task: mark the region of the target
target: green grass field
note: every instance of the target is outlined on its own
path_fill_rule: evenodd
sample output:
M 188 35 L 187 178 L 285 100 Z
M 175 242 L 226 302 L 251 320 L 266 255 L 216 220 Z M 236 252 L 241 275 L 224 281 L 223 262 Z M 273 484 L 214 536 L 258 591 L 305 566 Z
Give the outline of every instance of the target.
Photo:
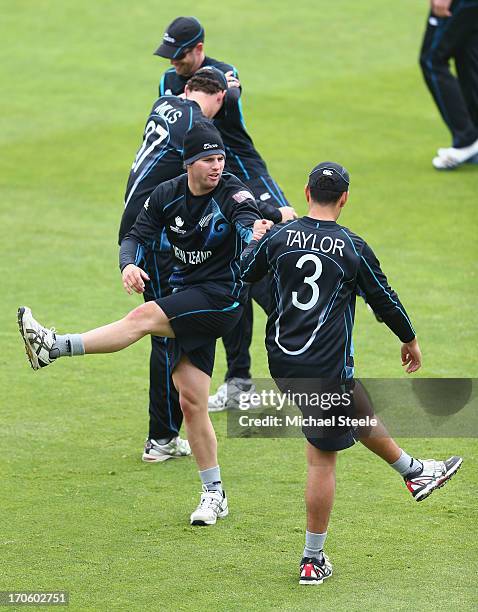
M 337 497 L 326 549 L 335 566 L 334 578 L 315 590 L 297 585 L 297 567 L 303 547 L 305 463 L 302 440 L 239 440 L 226 438 L 226 415 L 213 416 L 220 443 L 220 460 L 230 499 L 231 515 L 212 529 L 189 528 L 188 517 L 198 500 L 198 479 L 192 458 L 148 466 L 139 461 L 147 423 L 147 340 L 117 355 L 61 361 L 52 368 L 35 374 L 28 367 L 16 326 L 16 307 L 27 303 L 41 321 L 62 331 L 81 331 L 120 317 L 141 300 L 123 293 L 117 266 L 117 230 L 127 176 L 165 61 L 152 56 L 165 26 L 178 14 L 196 14 L 207 30 L 207 53 L 237 65 L 243 85 L 245 117 L 255 141 L 290 200 L 305 213 L 302 191 L 308 171 L 319 161 L 332 158 L 346 165 L 352 175 L 351 196 L 341 221 L 369 240 L 414 322 L 424 354 L 423 377 L 474 377 L 477 373 L 476 284 L 477 166 L 439 175 L 430 166 L 436 147 L 449 145 L 449 136 L 422 82 L 417 60 L 428 4 L 425 0 L 404 0 L 394 5 L 376 0 L 303 1 L 292 5 L 284 0 L 203 2 L 196 8 L 181 0 L 168 7 L 148 0 L 136 5 L 122 0 L 74 2 L 18 0 L 2 10 L 0 25 L 2 48 L 0 113 L 2 258 L 0 263 L 4 289 L 1 311 L 1 482 L 0 590 L 69 590 L 72 610 L 428 610 L 476 610 L 477 445 L 475 439 L 399 439 L 408 451 L 422 457 L 463 454 L 466 464 L 453 482 L 422 504 L 414 503 L 396 474 L 358 445 L 339 457 Z M 358 304 L 355 338 L 358 375 L 371 377 L 402 377 L 398 341 Z M 256 377 L 268 375 L 263 340 L 264 316 L 257 312 L 253 350 L 253 372 Z M 223 348 L 219 348 L 213 386 L 223 379 Z

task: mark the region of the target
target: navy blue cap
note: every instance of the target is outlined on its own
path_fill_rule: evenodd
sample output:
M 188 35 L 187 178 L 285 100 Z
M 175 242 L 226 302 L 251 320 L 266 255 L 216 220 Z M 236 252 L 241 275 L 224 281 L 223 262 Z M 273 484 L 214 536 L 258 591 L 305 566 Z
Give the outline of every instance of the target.
M 204 29 L 198 20 L 194 17 L 178 17 L 169 25 L 163 36 L 163 42 L 153 54 L 170 59 L 181 59 L 187 49 L 191 48 L 204 41 Z
M 350 179 L 348 171 L 338 163 L 326 161 L 319 164 L 310 172 L 308 182 L 309 187 L 313 186 L 328 191 L 343 192 L 349 190 Z
M 218 83 L 222 90 L 228 90 L 228 85 L 227 80 L 224 73 L 216 67 L 210 66 L 204 66 L 195 72 L 193 76 L 203 76 L 213 80 Z

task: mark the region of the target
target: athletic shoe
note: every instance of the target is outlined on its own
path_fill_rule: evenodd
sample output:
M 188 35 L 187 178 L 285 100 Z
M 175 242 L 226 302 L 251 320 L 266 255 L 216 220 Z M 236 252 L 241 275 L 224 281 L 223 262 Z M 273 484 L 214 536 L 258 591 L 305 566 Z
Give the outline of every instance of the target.
M 417 502 L 421 501 L 427 497 L 435 490 L 443 486 L 458 470 L 462 466 L 463 459 L 457 456 L 453 456 L 445 461 L 425 460 L 421 460 L 423 464 L 423 469 L 421 473 L 413 477 L 405 477 L 404 479 L 407 487 Z
M 37 322 L 33 317 L 30 308 L 26 307 L 19 307 L 17 314 L 19 329 L 23 339 L 27 356 L 33 370 L 37 370 L 48 365 L 54 361 L 50 356 L 50 351 L 56 339 L 54 328 L 48 329 Z
M 322 559 L 320 561 L 315 558 L 310 558 L 304 557 L 301 562 L 300 567 L 300 575 L 299 584 L 306 585 L 316 585 L 321 584 L 324 580 L 332 575 L 333 571 L 332 566 L 327 556 L 324 554 Z
M 217 519 L 225 517 L 228 515 L 228 507 L 227 498 L 225 492 L 214 490 L 209 491 L 205 485 L 203 485 L 203 491 L 201 495 L 201 499 L 199 504 L 195 511 L 191 514 L 190 519 L 191 525 L 201 526 L 212 525 L 216 524 Z
M 452 169 L 466 162 L 478 154 L 478 140 L 467 147 L 457 148 L 453 147 L 447 148 L 442 148 L 438 149 L 438 157 L 433 158 L 433 166 L 437 169 Z
M 246 410 L 250 408 L 249 395 L 255 391 L 255 386 L 250 379 L 234 377 L 222 384 L 218 389 L 215 395 L 210 396 L 208 402 L 208 412 L 218 412 L 230 409 L 237 409 Z
M 450 163 L 446 158 L 439 157 L 441 156 L 437 156 L 433 158 L 432 163 L 433 167 L 437 170 L 442 170 L 446 171 L 455 170 L 457 166 L 458 165 Z
M 227 383 L 225 382 L 219 386 L 215 394 L 210 396 L 208 400 L 208 412 L 219 412 L 225 410 L 226 403 L 227 397 Z
M 144 448 L 142 459 L 145 462 L 163 462 L 169 459 L 192 455 L 191 454 L 191 449 L 188 441 L 177 436 L 169 441 L 168 443 L 161 445 L 154 439 L 147 439 Z

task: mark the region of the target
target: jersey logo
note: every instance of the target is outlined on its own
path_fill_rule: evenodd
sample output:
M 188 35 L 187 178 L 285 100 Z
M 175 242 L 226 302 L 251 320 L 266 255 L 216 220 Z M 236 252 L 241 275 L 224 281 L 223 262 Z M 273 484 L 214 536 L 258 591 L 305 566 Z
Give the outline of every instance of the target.
M 170 229 L 174 232 L 180 234 L 185 234 L 187 230 L 179 229 L 184 225 L 184 221 L 180 216 L 176 216 L 178 217 L 175 217 L 175 222 L 176 226 L 170 225 Z
M 199 221 L 199 226 L 203 229 L 208 225 L 214 215 L 214 213 L 210 213 L 204 217 Z
M 260 199 L 261 201 L 265 201 L 271 198 L 271 196 L 269 192 L 265 192 L 260 195 Z
M 241 203 L 246 200 L 249 199 L 255 200 L 253 196 L 250 192 L 242 190 L 232 195 L 232 197 L 236 202 Z
M 145 210 L 148 210 L 149 206 L 150 198 L 149 198 L 145 201 L 144 206 Z

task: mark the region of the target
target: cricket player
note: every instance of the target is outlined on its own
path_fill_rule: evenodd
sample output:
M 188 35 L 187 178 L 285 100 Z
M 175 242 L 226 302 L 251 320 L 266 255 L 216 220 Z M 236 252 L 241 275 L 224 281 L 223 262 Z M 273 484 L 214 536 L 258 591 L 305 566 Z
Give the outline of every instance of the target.
M 276 222 L 286 221 L 296 217 L 294 210 L 290 206 L 282 190 L 271 176 L 265 162 L 257 150 L 246 128 L 242 112 L 241 97 L 241 87 L 235 67 L 229 64 L 205 55 L 204 46 L 204 28 L 195 17 L 177 17 L 167 28 L 162 41 L 155 54 L 170 60 L 172 67 L 163 74 L 159 87 L 160 95 L 169 94 L 178 95 L 182 93 L 189 77 L 198 69 L 205 66 L 214 66 L 223 72 L 227 78 L 229 87 L 221 110 L 214 118 L 214 123 L 221 133 L 227 155 L 226 160 L 226 170 L 240 178 L 252 192 L 258 202 L 270 202 L 279 208 L 275 218 L 267 217 Z M 227 369 L 224 382 L 209 400 L 209 411 L 220 411 L 236 405 L 239 394 L 252 389 L 250 378 L 250 366 L 251 362 L 249 350 L 252 337 L 253 315 L 252 305 L 249 300 L 244 306 L 243 320 L 223 340 L 226 351 Z M 250 296 L 267 312 L 269 307 L 267 281 L 265 279 L 251 287 Z
M 241 266 L 243 281 L 254 282 L 270 272 L 273 307 L 267 322 L 266 343 L 270 372 L 282 391 L 301 392 L 306 381 L 310 388 L 331 390 L 354 391 L 353 326 L 357 288 L 365 294 L 367 301 L 402 342 L 401 361 L 409 374 L 420 369 L 422 358 L 415 332 L 407 313 L 396 293 L 390 286 L 373 251 L 363 239 L 336 222 L 348 200 L 349 174 L 340 164 L 324 161 L 311 171 L 305 191 L 309 209 L 308 215 L 291 222 L 274 226 L 259 242 L 251 241 L 244 252 Z M 353 445 L 358 438 L 370 450 L 382 458 L 403 477 L 408 488 L 415 499 L 421 501 L 448 481 L 461 466 L 462 459 L 456 456 L 444 461 L 414 459 L 387 436 L 365 434 L 352 427 L 334 427 L 318 429 L 319 435 L 306 433 L 308 470 L 306 493 L 307 520 L 306 541 L 300 568 L 300 583 L 307 585 L 320 584 L 332 574 L 332 565 L 323 551 L 335 490 L 335 468 L 337 452 Z
M 214 360 L 216 338 L 231 330 L 240 318 L 244 302 L 247 298 L 247 287 L 240 275 L 240 254 L 247 243 L 254 237 L 259 238 L 273 222 L 261 219 L 254 197 L 236 177 L 223 174 L 226 152 L 219 133 L 212 124 L 204 122 L 193 125 L 184 138 L 183 155 L 187 173 L 159 185 L 145 203 L 132 229 L 121 242 L 120 263 L 124 288 L 129 293 L 143 293 L 149 277 L 143 269 L 136 265 L 138 254 L 145 245 L 159 239 L 165 229 L 175 260 L 175 269 L 170 280 L 173 290 L 170 295 L 146 302 L 133 310 L 120 320 L 82 334 L 59 335 L 39 324 L 28 307 L 18 309 L 19 326 L 29 361 L 35 371 L 49 365 L 59 358 L 120 351 L 149 334 L 168 338 L 167 364 L 178 392 L 189 442 L 198 467 L 203 489 L 199 505 L 189 518 L 192 525 L 211 525 L 229 513 L 217 457 L 217 441 L 208 413 L 208 395 Z

